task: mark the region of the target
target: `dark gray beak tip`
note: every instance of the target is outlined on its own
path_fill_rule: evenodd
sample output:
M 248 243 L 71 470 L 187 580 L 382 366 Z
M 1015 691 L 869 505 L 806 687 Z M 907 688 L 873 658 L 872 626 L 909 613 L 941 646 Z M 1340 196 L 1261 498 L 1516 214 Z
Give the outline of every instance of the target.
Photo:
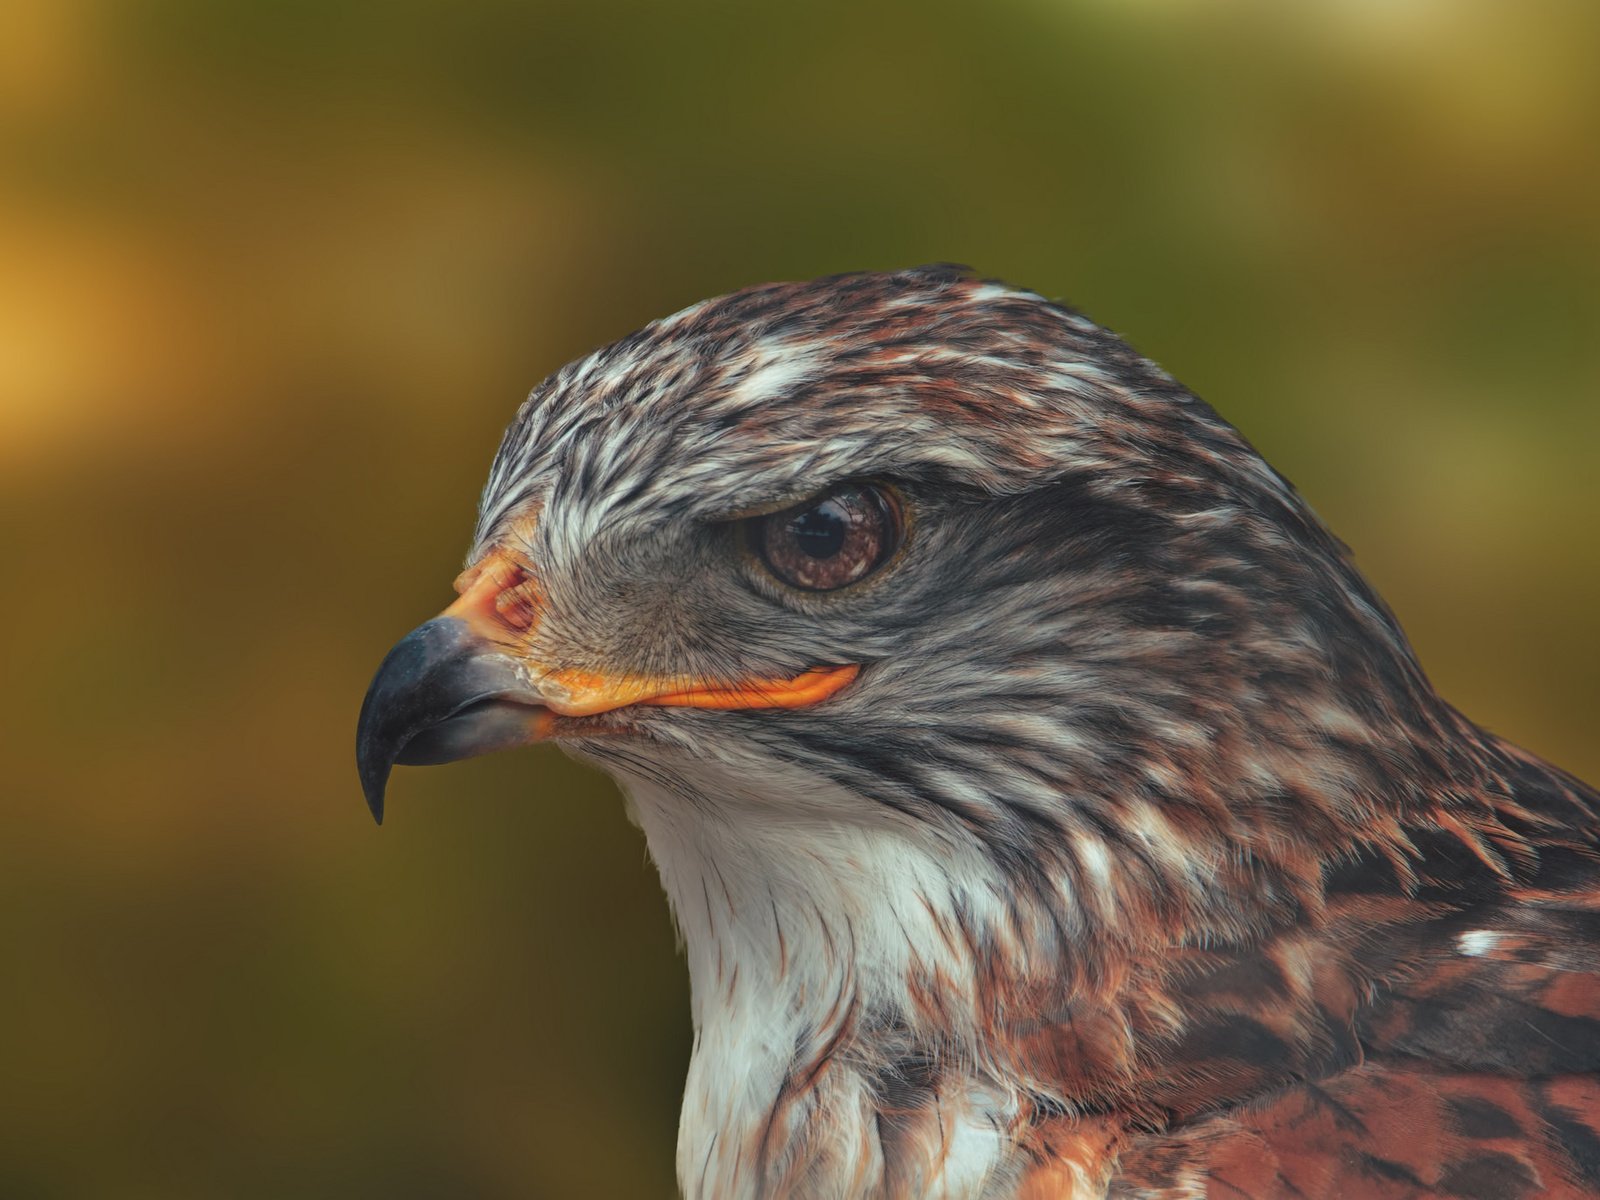
M 388 652 L 378 669 L 363 700 L 357 726 L 356 753 L 359 778 L 367 804 L 377 824 L 382 824 L 386 786 L 393 766 L 411 737 L 438 717 L 437 674 L 460 650 L 466 631 L 458 621 L 438 617 L 408 634 Z
M 363 702 L 357 727 L 356 752 L 359 780 L 374 821 L 382 825 L 386 786 L 394 763 L 421 765 L 450 762 L 528 742 L 528 714 L 538 700 L 504 653 L 475 635 L 458 617 L 440 616 L 424 623 L 394 646 L 379 666 Z
M 381 827 L 384 815 L 384 801 L 388 771 L 385 769 L 374 773 L 362 772 L 362 788 L 370 811 L 376 824 Z
M 381 737 L 383 723 L 375 714 L 374 694 L 377 690 L 377 679 L 365 697 L 358 723 L 357 740 L 357 765 L 362 790 L 375 822 L 381 826 L 383 819 L 386 787 L 398 747 L 383 744 L 393 739 Z

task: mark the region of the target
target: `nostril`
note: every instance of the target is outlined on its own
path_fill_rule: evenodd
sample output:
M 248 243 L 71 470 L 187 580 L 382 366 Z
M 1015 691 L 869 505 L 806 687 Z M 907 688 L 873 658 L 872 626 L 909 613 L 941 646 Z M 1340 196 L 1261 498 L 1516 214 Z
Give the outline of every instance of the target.
M 460 597 L 445 612 L 469 620 L 486 621 L 515 632 L 526 633 L 538 623 L 542 601 L 536 579 L 527 566 L 508 552 L 502 551 L 489 555 L 460 575 L 454 585 Z
M 522 631 L 530 630 L 537 622 L 540 609 L 540 597 L 534 579 L 519 571 L 520 580 L 504 588 L 494 597 L 494 607 L 497 617 L 509 627 Z

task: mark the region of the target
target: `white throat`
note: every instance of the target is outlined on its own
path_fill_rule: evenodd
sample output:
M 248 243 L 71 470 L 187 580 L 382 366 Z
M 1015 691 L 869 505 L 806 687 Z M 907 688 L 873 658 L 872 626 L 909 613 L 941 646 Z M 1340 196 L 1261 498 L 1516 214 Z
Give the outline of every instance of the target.
M 973 934 L 1004 937 L 1011 907 L 1006 885 L 985 855 L 928 838 L 921 845 L 871 804 L 802 772 L 763 761 L 757 770 L 736 772 L 710 766 L 682 792 L 656 779 L 623 777 L 635 819 L 644 831 L 683 936 L 690 969 L 695 1039 L 679 1133 L 678 1175 L 689 1200 L 896 1195 L 960 1198 L 1003 1195 L 1019 1104 L 1015 1092 L 990 1071 L 977 1009 Z M 925 1098 L 926 1117 L 899 1120 L 887 1131 L 879 1118 L 885 1084 L 904 1078 L 896 1057 L 924 1030 L 936 1030 L 951 1060 L 969 1064 L 959 1079 L 941 1075 Z M 736 779 L 761 780 L 760 792 Z

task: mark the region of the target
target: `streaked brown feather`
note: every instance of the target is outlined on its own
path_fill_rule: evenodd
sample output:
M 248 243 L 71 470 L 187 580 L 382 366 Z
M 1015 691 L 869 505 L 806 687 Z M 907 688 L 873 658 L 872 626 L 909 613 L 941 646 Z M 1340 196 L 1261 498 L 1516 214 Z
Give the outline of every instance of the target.
M 1408 865 L 1374 848 L 1328 862 L 1318 917 L 1239 950 L 1189 949 L 1134 974 L 1106 1012 L 1084 1014 L 1029 1037 L 1024 1050 L 1041 1067 L 1061 1063 L 1062 1085 L 1090 1101 L 1086 1143 L 1072 1141 L 1073 1120 L 1041 1122 L 1040 1161 L 1025 1196 L 1093 1196 L 1057 1181 L 1050 1163 L 1067 1146 L 1100 1146 L 1111 1198 L 1232 1197 L 1248 1200 L 1583 1198 L 1600 1196 L 1600 869 L 1593 832 L 1594 792 L 1517 750 L 1486 741 L 1486 759 L 1508 768 L 1484 803 L 1425 824 L 1414 815 L 1405 840 L 1427 843 L 1427 854 Z M 1158 1008 L 1183 1014 L 1177 1030 L 1127 1043 L 1140 1011 Z M 1118 1138 L 1105 1137 L 1107 1110 L 1117 1115 Z
M 1568 775 L 1485 733 L 1437 697 L 1394 617 L 1304 502 L 1216 412 L 1109 332 L 1044 298 L 939 267 L 752 288 L 685 310 L 566 367 L 535 390 L 501 445 L 480 510 L 479 554 L 509 541 L 542 581 L 529 660 L 593 672 L 675 672 L 703 679 L 786 678 L 826 660 L 861 667 L 830 703 L 779 714 L 639 713 L 576 744 L 628 784 L 684 931 L 696 984 L 697 1036 L 722 1038 L 686 1104 L 679 1175 L 696 1197 L 922 1196 L 935 1179 L 945 1195 L 978 1198 L 1600 1197 L 1600 796 Z M 902 487 L 914 512 L 905 551 L 835 607 L 776 593 L 718 551 L 730 522 L 861 479 Z M 744 1091 L 753 1063 L 765 1072 L 759 1095 Z

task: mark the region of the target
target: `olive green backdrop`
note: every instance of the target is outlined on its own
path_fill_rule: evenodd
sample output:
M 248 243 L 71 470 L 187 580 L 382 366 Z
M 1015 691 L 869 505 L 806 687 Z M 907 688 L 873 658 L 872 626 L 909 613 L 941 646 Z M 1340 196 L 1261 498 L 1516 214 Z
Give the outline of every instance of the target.
M 392 640 L 447 601 L 498 433 L 527 389 L 565 360 L 696 299 L 754 281 L 950 259 L 1063 298 L 1120 331 L 1211 400 L 1307 492 L 1399 611 L 1436 680 L 1466 712 L 1593 778 L 1600 777 L 1600 163 L 1600 5 L 1450 0 L 742 3 L 23 0 L 0 16 L 0 740 L 0 1197 L 654 1197 L 669 1193 L 677 1100 L 688 1044 L 686 985 L 654 874 L 610 784 L 546 748 L 395 778 L 386 827 L 372 827 L 354 779 L 352 726 L 369 675 Z

